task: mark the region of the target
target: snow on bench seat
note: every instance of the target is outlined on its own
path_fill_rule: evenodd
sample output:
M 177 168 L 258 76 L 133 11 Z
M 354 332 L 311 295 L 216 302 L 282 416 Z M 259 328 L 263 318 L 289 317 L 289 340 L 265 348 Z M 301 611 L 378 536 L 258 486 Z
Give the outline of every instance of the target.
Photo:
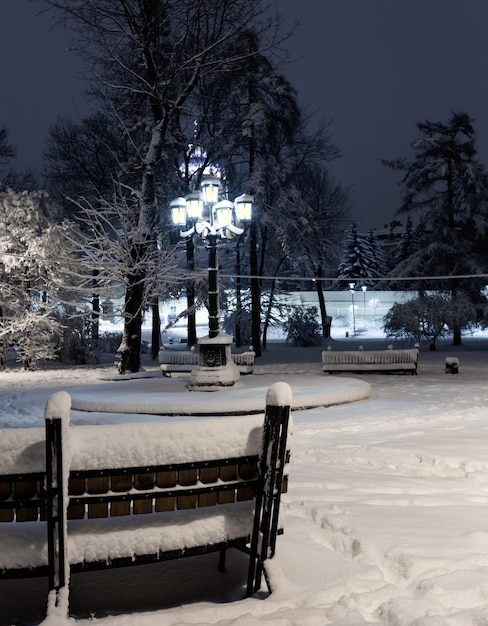
M 254 515 L 254 501 L 243 502 L 168 513 L 155 513 L 148 515 L 126 516 L 90 520 L 88 524 L 83 521 L 74 520 L 69 522 L 68 535 L 68 551 L 70 564 L 96 563 L 105 560 L 112 561 L 123 558 L 135 559 L 138 555 L 155 555 L 179 551 L 184 552 L 200 546 L 220 545 L 241 538 L 251 538 Z

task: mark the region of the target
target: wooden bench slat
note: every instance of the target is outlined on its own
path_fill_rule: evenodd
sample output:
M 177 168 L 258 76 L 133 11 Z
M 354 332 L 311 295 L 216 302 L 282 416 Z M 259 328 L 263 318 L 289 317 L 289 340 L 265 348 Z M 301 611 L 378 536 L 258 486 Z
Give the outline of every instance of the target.
M 170 471 L 156 472 L 156 486 L 160 488 L 174 488 L 177 483 L 177 473 L 174 469 Z M 158 498 L 156 501 L 155 508 L 156 512 L 167 512 L 175 510 L 176 498 L 174 497 Z
M 108 478 L 104 477 L 100 477 L 98 478 L 89 478 L 87 482 L 87 493 L 92 494 L 100 494 L 105 493 L 108 488 L 109 484 Z M 108 504 L 104 503 L 88 504 L 88 518 L 92 519 L 108 517 Z
M 219 476 L 220 480 L 224 482 L 235 481 L 237 477 L 237 465 L 229 465 L 227 466 L 223 466 L 219 468 Z M 235 492 L 232 490 L 225 491 L 219 492 L 218 497 L 218 504 L 226 504 L 231 503 L 235 501 Z
M 215 483 L 218 479 L 218 467 L 213 467 L 209 468 L 203 468 L 199 474 L 199 478 L 202 484 Z M 198 507 L 215 506 L 217 503 L 217 493 L 204 493 L 198 496 Z
M 130 475 L 116 475 L 111 477 L 110 484 L 111 490 L 114 492 L 125 492 L 131 489 L 132 482 Z M 130 501 L 125 502 L 112 502 L 110 506 L 110 516 L 121 516 L 130 514 Z
M 12 485 L 11 481 L 1 481 L 0 484 L 0 501 L 5 500 L 6 500 L 11 496 L 12 492 Z
M 0 509 L 0 523 L 3 522 L 12 522 L 14 518 L 14 513 L 13 509 L 8 508 L 10 509 Z

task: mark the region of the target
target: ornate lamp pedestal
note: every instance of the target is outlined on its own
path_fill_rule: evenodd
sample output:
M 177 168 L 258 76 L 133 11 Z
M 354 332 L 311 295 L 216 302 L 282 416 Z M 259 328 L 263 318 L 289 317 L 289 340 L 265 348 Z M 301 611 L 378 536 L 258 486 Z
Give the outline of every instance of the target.
M 198 355 L 198 365 L 190 374 L 190 390 L 214 390 L 220 387 L 228 387 L 233 385 L 241 378 L 237 367 L 232 359 L 231 352 L 232 337 L 226 333 L 221 331 L 219 319 L 220 315 L 219 302 L 218 271 L 217 246 L 218 235 L 209 231 L 206 236 L 209 255 L 208 270 L 209 324 L 209 334 L 199 340 L 197 345 Z
M 197 348 L 198 350 L 198 366 L 192 370 L 190 377 L 190 389 L 195 390 L 206 390 L 211 391 L 221 387 L 227 387 L 232 386 L 240 379 L 240 373 L 231 356 L 231 351 L 232 337 L 225 332 L 219 332 L 215 337 L 206 336 L 199 339 Z

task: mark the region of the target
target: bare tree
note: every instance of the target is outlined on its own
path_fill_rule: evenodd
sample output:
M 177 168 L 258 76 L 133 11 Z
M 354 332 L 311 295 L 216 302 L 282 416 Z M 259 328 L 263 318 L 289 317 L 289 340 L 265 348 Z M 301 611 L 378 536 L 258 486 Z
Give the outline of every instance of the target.
M 148 249 L 156 245 L 154 233 L 157 220 L 156 182 L 159 168 L 183 141 L 177 129 L 179 117 L 186 111 L 192 111 L 192 99 L 198 85 L 203 85 L 215 75 L 232 68 L 232 62 L 247 55 L 236 44 L 243 32 L 252 30 L 262 36 L 263 46 L 270 46 L 269 37 L 264 37 L 271 24 L 258 0 L 223 0 L 217 3 L 212 0 L 124 0 L 115 3 L 111 0 L 44 0 L 54 10 L 59 19 L 72 27 L 79 52 L 85 60 L 92 96 L 102 102 L 108 114 L 118 119 L 121 130 L 133 144 L 138 158 L 133 167 L 140 177 L 132 192 L 137 201 L 135 226 L 130 238 L 133 269 L 126 277 L 124 344 L 128 346 L 127 371 L 137 371 L 140 366 L 141 305 L 145 289 L 145 270 L 139 261 L 146 258 Z
M 111 201 L 103 200 L 91 205 L 86 199 L 77 202 L 78 218 L 76 223 L 65 221 L 58 229 L 66 245 L 58 254 L 58 266 L 57 273 L 59 284 L 70 299 L 62 302 L 69 308 L 83 300 L 89 294 L 98 298 L 107 297 L 118 299 L 125 289 L 128 273 L 144 276 L 145 294 L 141 301 L 141 316 L 149 304 L 151 294 L 166 289 L 168 284 L 180 282 L 186 275 L 177 268 L 176 248 L 164 252 L 159 246 L 147 247 L 144 257 L 134 258 L 132 240 L 135 225 L 130 218 L 131 213 L 130 198 L 120 197 Z M 123 345 L 119 349 L 122 361 L 126 356 L 129 346 Z M 92 281 L 95 272 L 97 278 L 96 282 Z M 70 291 L 65 285 L 71 285 Z
M 0 129 L 0 167 L 4 167 L 15 155 L 15 149 L 12 145 L 9 140 L 9 132 L 6 127 L 2 126 Z
M 120 181 L 124 167 L 129 159 L 129 151 L 125 139 L 112 118 L 100 111 L 77 124 L 68 118 L 60 118 L 49 129 L 47 142 L 44 153 L 44 171 L 48 189 L 51 195 L 64 205 L 65 215 L 71 215 L 78 208 L 74 200 L 85 198 L 95 201 L 99 198 L 108 198 L 112 195 L 115 181 Z
M 8 189 L 12 189 L 18 191 L 34 191 L 37 187 L 37 183 L 34 174 L 28 169 L 20 170 L 6 169 L 16 155 L 16 148 L 10 143 L 9 136 L 9 130 L 3 126 L 0 129 L 0 187 L 3 192 Z
M 121 189 L 116 183 L 123 177 L 125 165 L 129 160 L 127 147 L 124 136 L 120 134 L 112 119 L 101 112 L 83 120 L 78 124 L 67 118 L 60 118 L 49 129 L 48 139 L 44 154 L 46 184 L 51 196 L 56 199 L 59 207 L 58 218 L 68 217 L 76 222 L 79 229 L 87 226 L 84 212 L 79 217 L 80 202 L 87 202 L 100 207 L 113 197 L 114 188 Z M 91 337 L 93 354 L 98 356 L 99 332 L 99 323 L 101 311 L 98 270 L 94 268 L 92 279 Z
M 322 334 L 325 339 L 330 336 L 331 319 L 328 315 L 324 296 L 325 278 L 335 273 L 341 250 L 340 244 L 343 233 L 350 216 L 350 201 L 348 189 L 335 179 L 324 165 L 312 165 L 296 174 L 294 192 L 290 199 L 290 219 L 288 223 L 288 239 L 295 242 L 297 255 L 306 274 L 313 276 L 318 298 L 322 327 Z

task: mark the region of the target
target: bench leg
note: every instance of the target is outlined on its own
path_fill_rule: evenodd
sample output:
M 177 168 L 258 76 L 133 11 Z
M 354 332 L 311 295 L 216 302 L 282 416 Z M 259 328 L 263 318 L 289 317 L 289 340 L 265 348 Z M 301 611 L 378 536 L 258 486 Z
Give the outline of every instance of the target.
M 219 571 L 224 572 L 226 571 L 226 566 L 225 568 L 226 560 L 226 550 L 225 548 L 220 551 L 218 567 Z

